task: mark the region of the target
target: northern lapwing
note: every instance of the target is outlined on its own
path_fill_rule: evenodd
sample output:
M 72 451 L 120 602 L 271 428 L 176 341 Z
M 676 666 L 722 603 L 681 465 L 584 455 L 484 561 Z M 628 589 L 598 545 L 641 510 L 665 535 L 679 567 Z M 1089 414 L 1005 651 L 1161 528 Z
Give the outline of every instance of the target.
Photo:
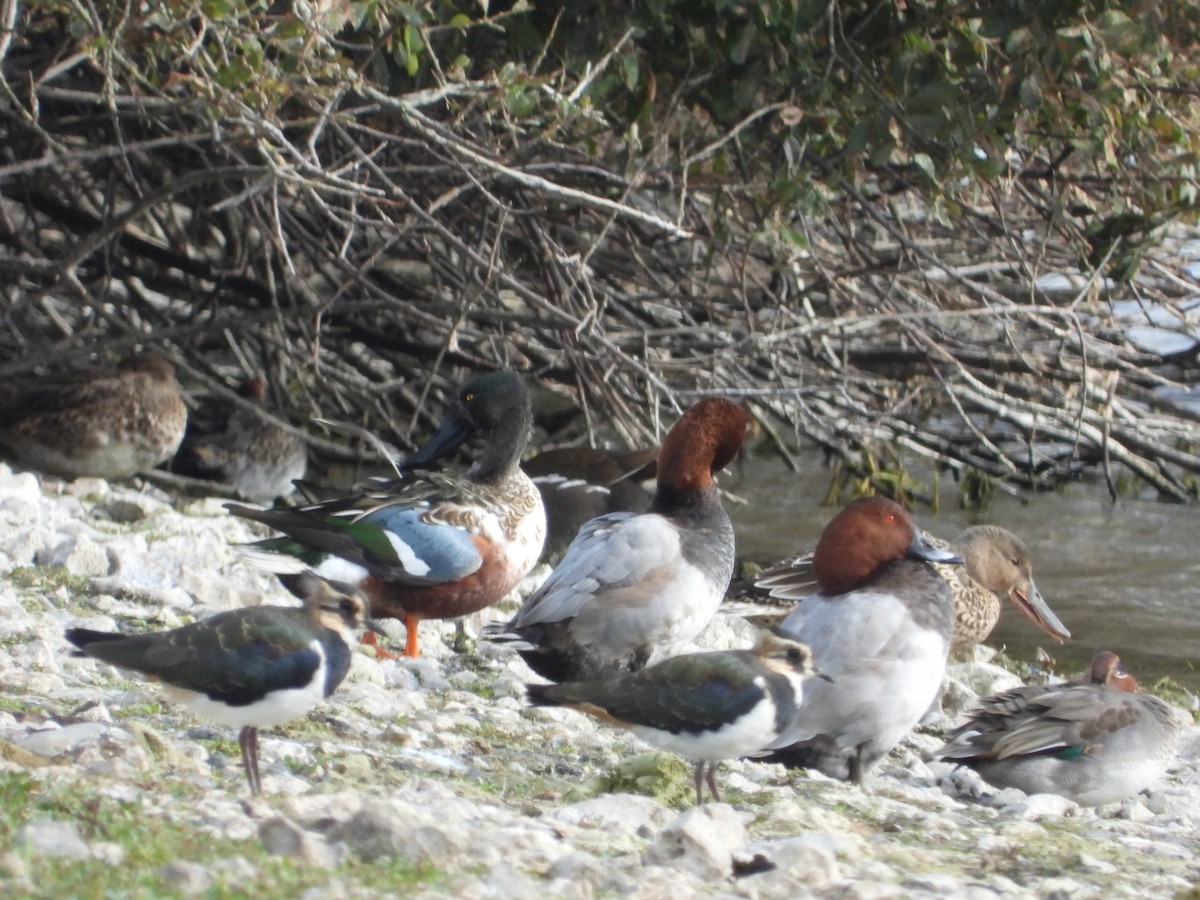
M 748 755 L 766 746 L 786 728 L 803 696 L 805 678 L 822 675 L 814 669 L 810 650 L 804 643 L 764 633 L 753 650 L 704 652 L 673 657 L 638 671 L 602 680 L 526 686 L 530 703 L 540 706 L 562 706 L 576 709 L 628 730 L 650 744 L 695 761 L 694 779 L 697 805 L 703 803 L 702 784 L 706 782 L 714 800 L 721 801 L 714 774 L 719 761 Z
M 109 633 L 80 628 L 67 629 L 66 639 L 80 649 L 75 653 L 142 673 L 163 683 L 167 696 L 195 714 L 216 723 L 240 728 L 239 740 L 245 772 L 253 795 L 262 792 L 258 760 L 258 728 L 283 724 L 306 713 L 335 690 L 349 670 L 355 633 L 368 625 L 366 598 L 351 585 L 329 581 L 310 572 L 280 577 L 285 586 L 305 602 L 303 607 L 261 606 L 228 611 L 169 631 L 138 634 Z

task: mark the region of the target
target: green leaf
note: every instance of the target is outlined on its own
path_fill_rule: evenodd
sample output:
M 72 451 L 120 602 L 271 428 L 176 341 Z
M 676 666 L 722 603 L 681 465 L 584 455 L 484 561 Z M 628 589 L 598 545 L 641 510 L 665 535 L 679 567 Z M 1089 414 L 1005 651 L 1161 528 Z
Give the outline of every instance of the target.
M 247 84 L 254 76 L 254 70 L 241 59 L 233 59 L 231 62 L 217 70 L 216 77 L 218 84 L 227 89 L 233 90 Z
M 409 25 L 416 28 L 420 28 L 427 24 L 425 20 L 417 9 L 411 3 L 402 2 L 396 4 L 394 8 Z
M 912 154 L 912 162 L 933 181 L 936 181 L 936 173 L 933 161 L 929 155 L 922 152 Z
M 622 77 L 623 82 L 628 89 L 632 90 L 638 85 L 640 78 L 640 66 L 637 54 L 633 53 L 622 55 L 620 62 Z

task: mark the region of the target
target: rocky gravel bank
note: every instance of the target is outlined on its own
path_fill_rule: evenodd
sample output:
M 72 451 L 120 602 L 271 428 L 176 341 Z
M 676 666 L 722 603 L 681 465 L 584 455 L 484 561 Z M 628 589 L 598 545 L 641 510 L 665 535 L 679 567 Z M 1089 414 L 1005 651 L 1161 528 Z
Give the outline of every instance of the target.
M 689 765 L 580 714 L 525 707 L 522 686 L 533 676 L 514 653 L 487 645 L 455 653 L 453 624 L 424 623 L 420 661 L 377 659 L 364 648 L 339 692 L 309 717 L 262 734 L 263 797 L 250 798 L 233 733 L 192 718 L 165 703 L 155 686 L 95 661 L 70 657 L 63 628 L 159 629 L 240 604 L 295 602 L 270 577 L 242 563 L 230 545 L 260 537 L 213 500 L 190 501 L 93 480 L 47 482 L 0 466 L 0 887 L 15 896 L 237 896 L 690 897 L 1148 897 L 1200 896 L 1200 731 L 1190 731 L 1168 780 L 1119 808 L 1081 809 L 1062 798 L 993 791 L 971 774 L 922 759 L 976 694 L 1016 684 L 1010 672 L 984 662 L 956 665 L 942 701 L 947 709 L 873 772 L 865 789 L 757 763 L 727 762 L 718 774 L 727 802 L 693 809 Z M 722 618 L 704 637 L 706 646 L 747 645 L 751 638 L 746 624 Z

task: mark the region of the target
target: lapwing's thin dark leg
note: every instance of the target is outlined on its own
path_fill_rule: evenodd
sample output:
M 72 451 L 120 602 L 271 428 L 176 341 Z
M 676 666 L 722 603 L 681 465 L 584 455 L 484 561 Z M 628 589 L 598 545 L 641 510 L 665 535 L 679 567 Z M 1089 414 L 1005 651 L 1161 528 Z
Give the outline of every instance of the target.
M 855 784 L 861 787 L 864 782 L 864 775 L 861 756 L 861 747 L 858 747 L 850 756 L 848 760 L 848 774 L 851 781 Z
M 713 798 L 715 802 L 721 802 L 721 800 L 717 786 L 715 775 L 718 764 L 718 761 L 710 761 L 708 766 L 707 783 L 712 793 Z
M 694 772 L 694 780 L 696 791 L 696 805 L 699 806 L 703 805 L 702 788 L 703 773 L 705 764 L 703 760 L 696 764 Z
M 261 781 L 259 771 L 257 729 L 253 726 L 244 726 L 239 735 L 239 744 L 241 748 L 244 767 L 253 795 L 261 794 Z

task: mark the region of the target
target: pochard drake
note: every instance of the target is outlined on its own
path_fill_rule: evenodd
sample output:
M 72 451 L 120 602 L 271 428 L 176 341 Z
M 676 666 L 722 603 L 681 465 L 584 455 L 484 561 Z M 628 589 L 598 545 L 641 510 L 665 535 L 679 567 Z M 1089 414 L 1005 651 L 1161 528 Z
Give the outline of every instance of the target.
M 184 435 L 188 415 L 172 365 L 154 352 L 141 352 L 128 357 L 117 369 L 94 368 L 59 376 L 12 380 L 0 385 L 0 445 L 6 446 L 17 460 L 36 471 L 68 478 L 89 476 L 117 480 L 154 467 L 173 456 Z
M 435 435 L 404 462 L 400 476 L 357 491 L 350 496 L 298 509 L 259 510 L 228 503 L 233 514 L 265 523 L 289 536 L 253 544 L 257 550 L 297 557 L 322 575 L 358 585 L 370 599 L 372 618 L 403 618 L 407 631 L 405 656 L 418 656 L 417 626 L 420 619 L 462 617 L 485 607 L 505 596 L 534 567 L 542 551 L 546 519 L 537 489 L 517 465 L 533 428 L 528 392 L 516 374 L 506 370 L 480 376 L 463 387 Z M 464 473 L 422 469 L 455 450 L 474 434 L 484 439 L 483 452 Z M 291 571 L 291 564 L 276 557 L 276 571 Z
M 349 670 L 355 632 L 366 626 L 366 599 L 351 586 L 327 581 L 309 572 L 281 579 L 285 586 L 305 602 L 303 608 L 264 605 L 228 611 L 169 631 L 137 634 L 108 633 L 79 628 L 67 629 L 65 637 L 79 649 L 75 655 L 89 656 L 119 667 L 135 670 L 164 683 L 167 695 L 193 713 L 222 725 L 241 727 L 239 738 L 245 772 L 253 795 L 262 792 L 258 761 L 258 728 L 281 725 L 308 712 L 336 689 Z
M 752 650 L 704 652 L 673 657 L 639 671 L 597 681 L 527 685 L 528 697 L 533 705 L 571 707 L 633 732 L 648 743 L 695 761 L 696 805 L 703 803 L 702 785 L 707 765 L 707 784 L 715 801 L 721 800 L 715 780 L 716 765 L 722 760 L 748 755 L 766 746 L 786 727 L 802 697 L 806 677 L 820 674 L 813 668 L 811 650 L 802 643 L 765 632 Z
M 294 482 L 304 477 L 307 466 L 307 447 L 302 439 L 250 410 L 238 405 L 228 413 L 221 430 L 194 440 L 189 437 L 180 456 L 189 455 L 197 474 L 218 480 L 234 488 L 239 496 L 250 501 L 267 502 L 292 493 L 295 488 Z M 266 392 L 266 384 L 260 377 L 244 380 L 238 391 L 239 395 L 262 406 Z
M 816 768 L 827 775 L 861 784 L 866 771 L 885 755 L 920 719 L 937 695 L 945 669 L 954 620 L 953 600 L 945 582 L 925 561 L 961 563 L 961 558 L 929 544 L 903 507 L 884 497 L 855 499 L 827 524 L 813 553 L 813 569 L 820 592 L 806 597 L 786 618 L 778 631 L 812 646 L 815 666 L 833 680 L 813 683 L 805 693 L 793 723 L 773 745 L 765 759 L 792 767 Z
M 1190 715 L 1153 696 L 1136 692 L 1138 684 L 1121 669 L 1117 655 L 1106 651 L 1093 656 L 1086 681 L 1019 687 L 984 699 L 934 756 L 975 770 L 988 783 L 998 788 L 1015 787 L 1029 794 L 1048 793 L 1062 795 L 1085 807 L 1119 802 L 1142 791 L 1162 777 L 1174 757 L 1181 730 L 1192 723 Z
M 722 398 L 706 398 L 689 408 L 670 430 L 660 449 L 656 490 L 648 510 L 644 514 L 615 513 L 597 517 L 583 527 L 550 577 L 507 624 L 488 626 L 484 635 L 494 640 L 512 642 L 533 671 L 553 681 L 590 680 L 638 670 L 681 651 L 714 617 L 733 571 L 735 534 L 722 505 L 713 475 L 736 457 L 752 420 L 741 406 Z
M 930 545 L 955 552 L 963 558 L 964 565 L 935 564 L 934 569 L 946 582 L 954 599 L 955 617 L 951 655 L 961 654 L 985 640 L 998 622 L 1005 601 L 1010 601 L 1016 609 L 1060 643 L 1070 638 L 1070 633 L 1044 600 L 1033 579 L 1031 558 L 1025 543 L 1006 529 L 991 524 L 966 528 L 957 541 L 951 543 L 927 536 Z M 777 600 L 798 601 L 809 593 L 814 584 L 811 569 L 812 553 L 788 559 L 762 572 L 755 581 L 755 587 Z
M 613 450 L 584 447 L 567 447 L 544 451 L 523 462 L 522 468 L 539 488 L 546 511 L 547 531 L 544 557 L 557 561 L 583 526 L 592 518 L 612 512 L 645 512 L 653 495 L 643 486 L 643 481 L 656 478 L 658 449 Z

